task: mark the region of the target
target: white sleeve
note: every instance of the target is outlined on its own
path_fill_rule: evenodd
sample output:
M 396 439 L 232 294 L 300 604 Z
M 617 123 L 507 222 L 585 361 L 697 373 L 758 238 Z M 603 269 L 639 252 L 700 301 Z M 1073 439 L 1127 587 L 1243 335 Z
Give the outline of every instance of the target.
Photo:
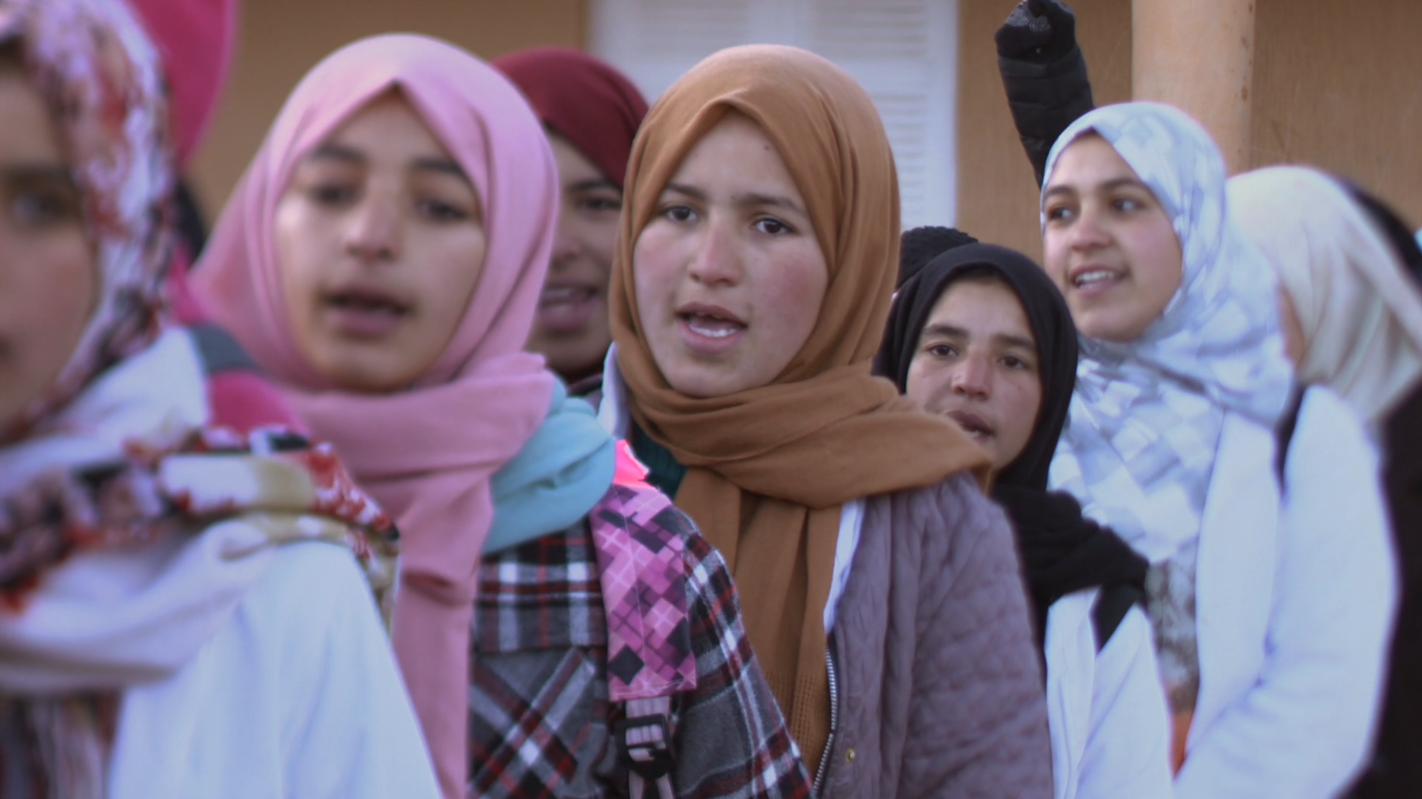
M 264 576 L 250 587 L 229 622 L 177 673 L 168 678 L 134 686 L 125 691 L 108 779 L 110 799 L 147 799 L 151 797 L 202 797 L 206 799 L 439 799 L 433 769 L 365 579 L 348 550 L 328 543 L 304 542 L 274 548 Z
M 1197 740 L 1175 782 L 1179 799 L 1222 799 L 1269 796 L 1316 799 L 1334 796 L 1351 779 L 1367 753 L 1378 708 L 1395 605 L 1397 579 L 1375 457 L 1355 416 L 1327 390 L 1311 389 L 1305 399 L 1287 458 L 1283 506 L 1280 514 L 1279 560 L 1263 664 L 1256 686 L 1230 707 Z
M 1150 623 L 1139 607 L 1130 610 L 1100 653 L 1096 656 L 1090 730 L 1079 768 L 1080 776 L 1076 799 L 1170 799 L 1173 793 L 1169 757 L 1169 717 L 1158 671 Z
M 324 612 L 306 614 L 303 628 L 288 628 L 282 686 L 282 734 L 287 796 L 296 799 L 382 799 L 386 797 L 438 799 L 439 793 L 427 749 L 368 585 L 348 551 L 327 544 L 303 545 L 306 563 L 284 563 L 296 572 L 285 602 L 318 607 Z

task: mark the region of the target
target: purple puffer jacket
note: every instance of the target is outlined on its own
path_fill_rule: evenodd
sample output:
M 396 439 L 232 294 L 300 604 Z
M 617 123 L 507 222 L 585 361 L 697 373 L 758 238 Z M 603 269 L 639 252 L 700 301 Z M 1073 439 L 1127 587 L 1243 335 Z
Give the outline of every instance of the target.
M 1004 515 L 965 474 L 931 487 L 867 498 L 861 535 L 845 590 L 839 601 L 832 650 L 835 685 L 834 734 L 825 755 L 821 799 L 916 799 L 922 797 L 1051 799 L 1051 754 L 1040 662 L 1032 638 L 1028 607 L 1011 530 Z

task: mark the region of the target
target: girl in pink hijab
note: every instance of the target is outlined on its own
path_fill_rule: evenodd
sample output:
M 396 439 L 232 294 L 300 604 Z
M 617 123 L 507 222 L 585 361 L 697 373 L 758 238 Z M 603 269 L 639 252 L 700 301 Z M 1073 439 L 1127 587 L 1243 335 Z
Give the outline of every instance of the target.
M 597 795 L 629 778 L 610 735 L 618 718 L 607 700 L 607 637 L 588 514 L 614 497 L 615 446 L 584 402 L 572 400 L 538 355 L 523 352 L 549 262 L 559 197 L 555 162 L 540 124 L 516 89 L 491 67 L 447 43 L 413 35 L 386 35 L 351 44 L 317 65 L 293 92 L 228 205 L 194 274 L 194 289 L 209 312 L 276 378 L 317 439 L 330 441 L 360 483 L 395 519 L 403 547 L 393 611 L 393 642 L 445 796 Z M 710 723 L 677 731 L 675 783 L 680 795 L 795 795 L 809 781 L 747 646 L 724 566 L 683 515 L 673 512 L 646 519 L 643 531 L 682 542 L 690 629 L 684 649 L 706 688 L 683 695 Z M 753 734 L 726 735 L 748 717 Z

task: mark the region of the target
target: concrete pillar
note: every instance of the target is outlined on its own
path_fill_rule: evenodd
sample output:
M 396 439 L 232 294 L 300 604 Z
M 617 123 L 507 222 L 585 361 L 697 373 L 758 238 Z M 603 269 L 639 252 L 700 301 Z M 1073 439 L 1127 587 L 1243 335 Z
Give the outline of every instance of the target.
M 1134 99 L 1164 102 L 1177 106 L 1201 122 L 1219 145 L 1231 174 L 1250 169 L 1249 157 L 1255 0 L 1132 0 L 1132 90 Z

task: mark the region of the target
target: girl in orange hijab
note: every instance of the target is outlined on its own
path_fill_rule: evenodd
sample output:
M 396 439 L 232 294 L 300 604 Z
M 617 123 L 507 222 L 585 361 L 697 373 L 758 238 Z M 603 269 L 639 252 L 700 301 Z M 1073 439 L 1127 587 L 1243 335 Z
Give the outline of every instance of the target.
M 899 199 L 894 163 L 882 123 L 865 91 L 837 66 L 808 52 L 776 45 L 725 50 L 692 69 L 657 102 L 642 125 L 628 168 L 620 244 L 610 292 L 616 368 L 607 375 L 601 416 L 614 433 L 629 437 L 657 483 L 693 518 L 731 566 L 744 606 L 747 632 L 816 780 L 818 796 L 1051 796 L 1050 755 L 1040 673 L 1010 528 L 979 489 L 988 459 L 949 421 L 922 414 L 870 370 L 889 308 L 898 263 Z

